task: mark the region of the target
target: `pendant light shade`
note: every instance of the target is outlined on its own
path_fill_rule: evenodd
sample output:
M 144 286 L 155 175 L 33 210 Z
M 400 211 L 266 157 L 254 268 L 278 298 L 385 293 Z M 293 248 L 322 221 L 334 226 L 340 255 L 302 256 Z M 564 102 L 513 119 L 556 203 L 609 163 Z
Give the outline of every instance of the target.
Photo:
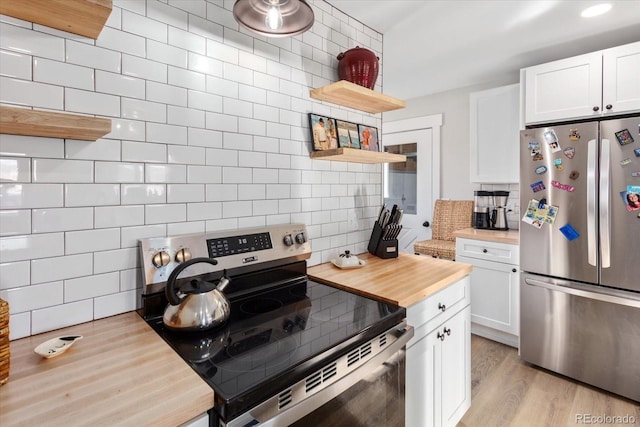
M 233 15 L 237 22 L 252 32 L 269 37 L 285 37 L 292 36 L 303 33 L 312 27 L 314 20 L 314 13 L 311 7 L 303 0 L 236 0 L 233 10 Z

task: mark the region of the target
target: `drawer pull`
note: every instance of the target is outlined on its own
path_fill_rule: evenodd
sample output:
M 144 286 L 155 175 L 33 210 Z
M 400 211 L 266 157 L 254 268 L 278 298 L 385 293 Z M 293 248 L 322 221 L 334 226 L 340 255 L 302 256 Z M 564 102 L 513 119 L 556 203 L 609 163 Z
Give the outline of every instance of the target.
M 483 253 L 487 253 L 489 251 L 487 249 L 483 249 L 482 251 Z
M 438 309 L 442 311 L 443 313 L 446 309 L 446 305 L 445 305 L 441 303 L 438 304 Z
M 440 333 L 439 331 L 437 334 L 437 338 L 441 340 L 442 341 L 444 341 L 445 337 L 445 335 Z
M 445 327 L 443 330 L 444 333 L 448 336 L 452 335 L 451 334 L 451 329 Z
M 517 271 L 516 267 L 515 269 L 514 267 L 512 270 L 513 273 L 516 273 Z

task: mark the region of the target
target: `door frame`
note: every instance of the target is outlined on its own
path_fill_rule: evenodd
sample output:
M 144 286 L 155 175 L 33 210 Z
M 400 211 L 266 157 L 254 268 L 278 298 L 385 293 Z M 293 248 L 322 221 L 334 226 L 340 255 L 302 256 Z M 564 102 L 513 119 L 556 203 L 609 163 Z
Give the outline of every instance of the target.
M 382 122 L 382 149 L 384 152 L 384 135 L 389 134 L 419 130 L 428 129 L 432 129 L 432 163 L 431 177 L 432 189 L 431 187 L 432 200 L 440 199 L 440 169 L 441 159 L 440 155 L 441 147 L 441 133 L 442 119 L 443 115 L 441 113 L 432 115 L 416 117 L 414 118 Z M 385 184 L 383 181 L 383 190 Z M 384 192 L 381 192 L 383 198 Z

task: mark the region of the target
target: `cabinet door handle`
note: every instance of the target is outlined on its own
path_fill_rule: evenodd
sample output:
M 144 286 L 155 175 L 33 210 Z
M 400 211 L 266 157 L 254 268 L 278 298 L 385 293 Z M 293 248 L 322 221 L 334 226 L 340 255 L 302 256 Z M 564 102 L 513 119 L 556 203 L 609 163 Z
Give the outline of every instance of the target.
M 438 304 L 438 309 L 442 311 L 443 313 L 446 309 L 446 305 L 445 305 L 441 303 Z
M 452 335 L 451 334 L 451 329 L 445 327 L 443 330 L 444 333 L 448 336 Z
M 516 273 L 517 271 L 516 267 L 515 269 L 514 267 L 512 270 L 513 273 Z
M 612 104 L 607 104 L 606 107 L 607 110 L 611 110 L 612 108 Z
M 487 253 L 489 251 L 487 249 L 483 249 L 482 251 L 483 253 Z
M 441 340 L 442 341 L 444 341 L 445 337 L 445 335 L 440 333 L 439 331 L 437 334 L 437 338 Z
M 600 109 L 599 106 L 594 106 L 593 109 L 594 112 L 600 111 L 598 110 Z

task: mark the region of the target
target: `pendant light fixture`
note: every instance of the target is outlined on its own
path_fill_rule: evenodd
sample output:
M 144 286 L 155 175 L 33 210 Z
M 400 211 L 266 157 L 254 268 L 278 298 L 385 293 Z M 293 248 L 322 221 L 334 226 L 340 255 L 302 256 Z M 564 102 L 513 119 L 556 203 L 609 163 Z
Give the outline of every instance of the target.
M 233 15 L 237 22 L 252 32 L 269 37 L 286 37 L 300 34 L 310 29 L 314 21 L 314 13 L 311 7 L 307 4 L 305 0 L 236 0 L 233 9 Z

